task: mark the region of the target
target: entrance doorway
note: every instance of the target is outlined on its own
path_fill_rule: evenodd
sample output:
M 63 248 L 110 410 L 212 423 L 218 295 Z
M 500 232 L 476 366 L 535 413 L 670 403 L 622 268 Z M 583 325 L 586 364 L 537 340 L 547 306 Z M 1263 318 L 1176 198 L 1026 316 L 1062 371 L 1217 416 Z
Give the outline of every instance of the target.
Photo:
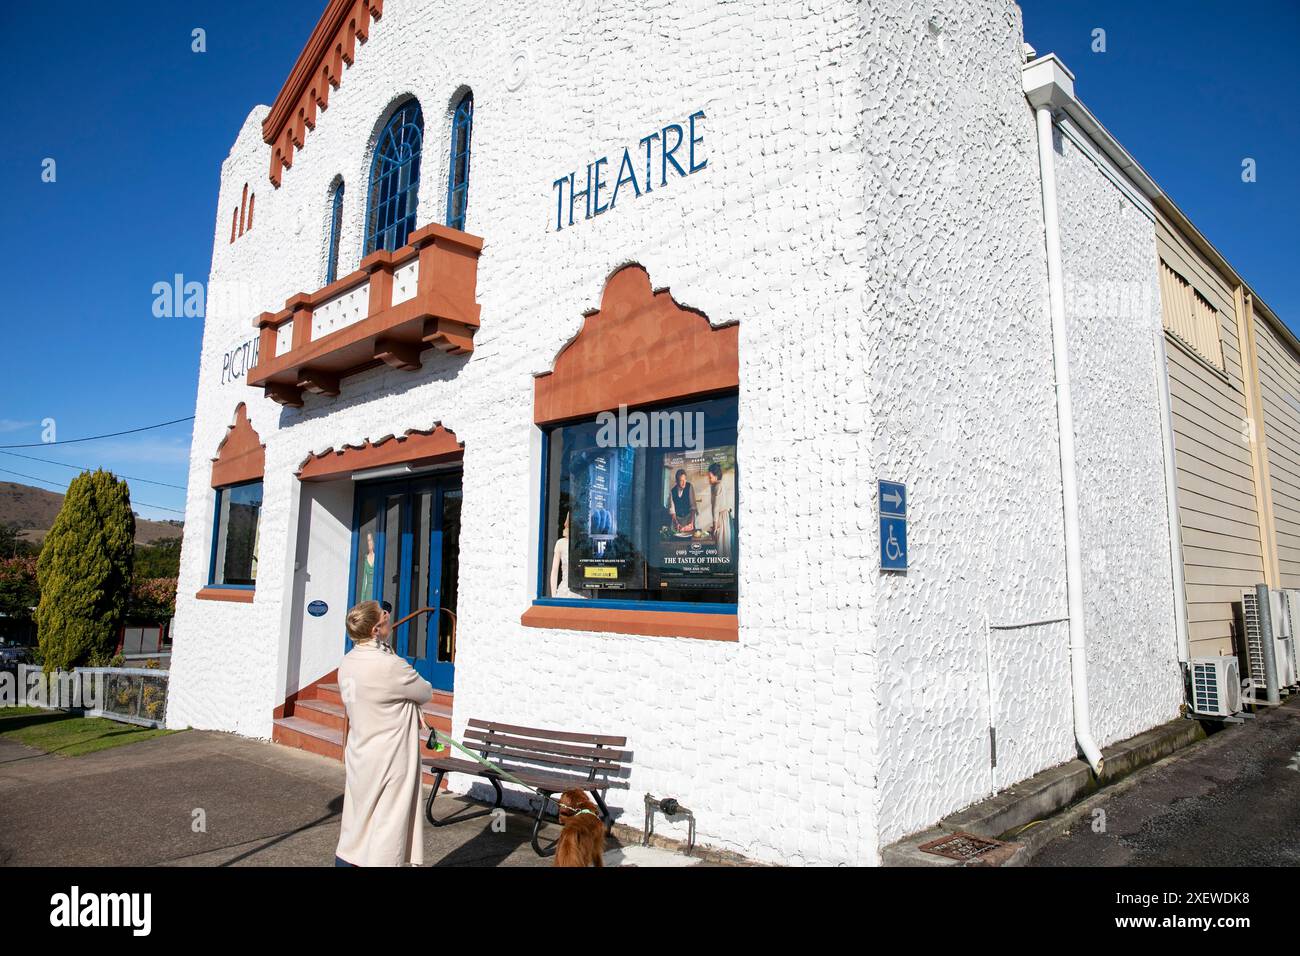
M 372 598 L 387 605 L 394 621 L 426 606 L 436 611 L 418 615 L 394 631 L 392 647 L 438 690 L 453 690 L 458 569 L 458 546 L 461 510 L 461 472 L 357 484 L 353 527 L 351 604 Z

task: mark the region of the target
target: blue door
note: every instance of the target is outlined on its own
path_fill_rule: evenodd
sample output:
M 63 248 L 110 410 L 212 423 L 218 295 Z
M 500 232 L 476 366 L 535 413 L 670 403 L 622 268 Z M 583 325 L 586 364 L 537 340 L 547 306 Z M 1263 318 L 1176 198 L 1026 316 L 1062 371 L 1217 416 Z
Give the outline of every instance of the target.
M 398 628 L 393 635 L 393 648 L 436 688 L 450 692 L 453 688 L 461 494 L 461 477 L 460 473 L 357 484 L 353 530 L 352 605 L 371 598 L 385 604 L 395 621 L 419 609 L 432 608 L 431 612 L 419 614 Z

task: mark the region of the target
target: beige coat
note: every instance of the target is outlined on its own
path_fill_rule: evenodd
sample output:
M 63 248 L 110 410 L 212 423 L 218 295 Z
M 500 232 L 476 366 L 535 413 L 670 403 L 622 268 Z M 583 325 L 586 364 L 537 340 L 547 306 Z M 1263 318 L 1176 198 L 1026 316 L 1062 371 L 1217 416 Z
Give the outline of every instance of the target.
M 433 697 L 433 687 L 386 644 L 371 642 L 356 645 L 345 656 L 338 670 L 339 687 L 350 725 L 345 751 L 346 782 L 340 835 L 336 854 L 345 861 L 360 866 L 390 866 L 423 863 L 423 818 L 420 809 L 421 792 L 420 753 L 422 726 L 419 707 Z

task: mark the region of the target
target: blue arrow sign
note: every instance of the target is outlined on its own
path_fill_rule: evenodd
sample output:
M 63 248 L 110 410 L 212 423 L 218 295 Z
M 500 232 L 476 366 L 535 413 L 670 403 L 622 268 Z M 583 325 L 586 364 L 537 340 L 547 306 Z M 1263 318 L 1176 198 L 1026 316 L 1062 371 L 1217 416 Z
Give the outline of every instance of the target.
M 901 483 L 882 481 L 878 481 L 879 491 L 879 510 L 882 515 L 888 514 L 903 518 L 907 517 L 907 503 L 906 486 Z
M 878 484 L 878 499 L 880 530 L 880 549 L 881 571 L 905 571 L 908 566 L 907 541 L 907 493 L 905 484 L 880 480 Z

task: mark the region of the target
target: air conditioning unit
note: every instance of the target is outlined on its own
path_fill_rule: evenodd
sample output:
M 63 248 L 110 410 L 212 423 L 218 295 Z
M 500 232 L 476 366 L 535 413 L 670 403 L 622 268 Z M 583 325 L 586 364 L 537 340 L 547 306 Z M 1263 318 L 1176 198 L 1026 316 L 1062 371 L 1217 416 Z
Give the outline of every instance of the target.
M 1300 624 L 1300 616 L 1293 614 L 1293 607 L 1300 610 L 1300 602 L 1293 602 L 1287 591 L 1270 590 L 1270 620 L 1273 639 L 1274 657 L 1278 688 L 1295 686 L 1300 679 L 1300 663 L 1297 659 L 1294 625 Z M 1241 591 L 1248 675 L 1252 691 L 1262 691 L 1266 686 L 1265 670 L 1263 658 L 1263 632 L 1256 591 L 1251 587 Z
M 1297 670 L 1295 626 L 1297 622 L 1294 616 L 1289 592 L 1281 590 L 1273 590 L 1271 594 L 1272 600 L 1272 619 L 1279 686 L 1284 687 L 1295 686 L 1300 678 Z
M 1232 656 L 1194 658 L 1190 661 L 1193 711 L 1198 714 L 1208 716 L 1229 717 L 1241 710 L 1241 683 L 1238 660 Z

